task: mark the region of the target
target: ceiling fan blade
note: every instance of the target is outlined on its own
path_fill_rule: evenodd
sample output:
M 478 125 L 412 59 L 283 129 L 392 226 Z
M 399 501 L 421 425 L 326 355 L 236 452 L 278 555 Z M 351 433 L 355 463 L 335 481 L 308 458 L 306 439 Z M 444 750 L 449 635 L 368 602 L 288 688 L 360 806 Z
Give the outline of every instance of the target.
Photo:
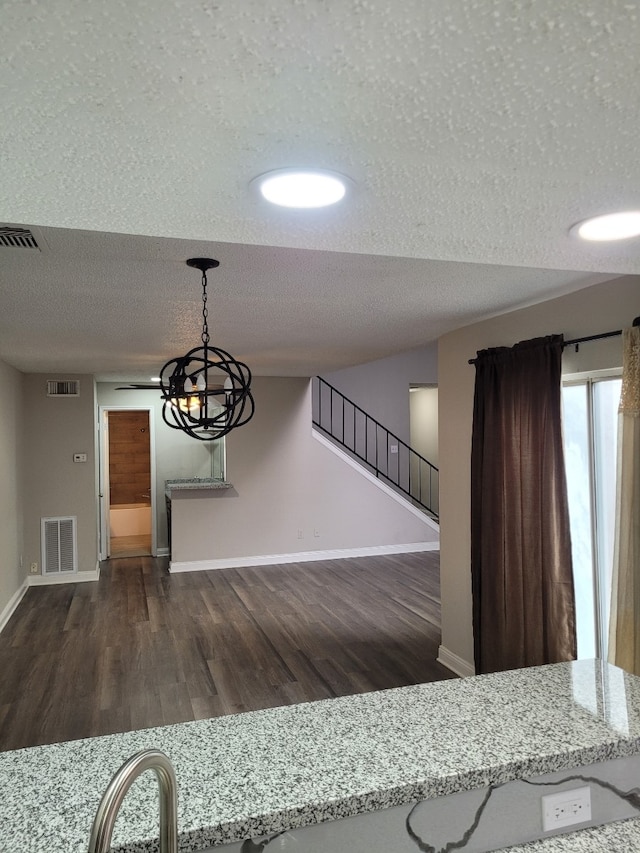
M 114 390 L 160 390 L 160 386 L 157 384 L 129 384 L 131 385 L 121 386 L 118 387 Z

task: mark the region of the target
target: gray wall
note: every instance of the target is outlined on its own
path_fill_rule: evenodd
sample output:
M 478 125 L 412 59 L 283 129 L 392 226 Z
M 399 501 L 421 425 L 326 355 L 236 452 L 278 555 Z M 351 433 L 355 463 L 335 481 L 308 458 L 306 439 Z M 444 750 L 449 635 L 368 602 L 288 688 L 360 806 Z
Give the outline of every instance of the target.
M 181 497 L 174 502 L 174 518 L 181 517 L 182 534 L 172 541 L 174 562 L 283 553 L 422 541 L 426 536 L 435 541 L 438 535 L 361 477 L 311 437 L 311 382 L 305 378 L 254 377 L 252 385 L 257 411 L 250 423 L 226 436 L 227 476 L 234 490 L 218 492 L 207 500 Z M 202 445 L 163 424 L 158 391 L 116 391 L 115 383 L 98 383 L 97 400 L 100 406 L 153 407 L 154 415 L 157 469 L 156 494 L 159 550 L 167 547 L 164 480 L 177 474 L 172 470 L 177 444 L 186 441 L 201 449 Z
M 98 517 L 97 508 L 95 437 L 95 400 L 93 376 L 78 374 L 30 374 L 23 377 L 25 391 L 24 428 L 24 563 L 26 568 L 35 561 L 41 569 L 40 536 L 40 521 L 42 517 L 77 516 L 78 559 L 78 571 L 95 571 L 97 566 Z M 46 393 L 46 379 L 78 379 L 80 383 L 80 396 L 76 398 L 47 398 Z M 73 463 L 73 453 L 87 453 L 87 463 Z
M 256 377 L 253 384 L 257 411 L 252 422 L 227 436 L 227 477 L 234 489 L 209 494 L 206 498 L 197 493 L 181 494 L 173 501 L 174 534 L 172 559 L 177 562 L 296 553 L 301 552 L 437 541 L 437 533 L 339 458 L 311 435 L 311 383 L 309 379 Z
M 21 469 L 23 438 L 22 400 L 24 376 L 13 368 L 0 361 L 0 398 L 2 402 L 0 409 L 0 626 L 2 622 L 2 613 L 21 587 L 26 573 L 26 568 L 20 566 L 23 530 L 22 505 L 22 486 Z
M 470 569 L 470 457 L 475 370 L 468 362 L 478 350 L 494 346 L 511 346 L 517 341 L 554 333 L 564 333 L 566 340 L 630 326 L 634 317 L 640 314 L 640 275 L 620 278 L 555 299 L 459 329 L 442 337 L 439 342 L 439 428 L 441 552 L 442 624 L 442 646 L 472 667 L 473 655 L 471 580 Z M 569 373 L 620 366 L 622 358 L 620 337 L 582 345 L 578 354 L 571 349 L 564 350 L 563 371 Z
M 410 443 L 410 420 L 409 389 L 411 384 L 429 384 L 437 382 L 438 366 L 437 362 L 438 352 L 437 342 L 383 359 L 322 375 L 324 379 L 406 443 Z

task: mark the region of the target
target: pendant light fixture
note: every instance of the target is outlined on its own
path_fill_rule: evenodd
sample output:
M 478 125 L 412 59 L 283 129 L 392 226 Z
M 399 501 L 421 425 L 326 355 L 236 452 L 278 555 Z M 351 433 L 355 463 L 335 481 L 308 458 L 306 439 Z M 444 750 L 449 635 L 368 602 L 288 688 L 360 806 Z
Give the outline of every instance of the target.
M 160 385 L 164 402 L 162 413 L 164 422 L 171 428 L 178 429 L 199 440 L 206 441 L 221 438 L 232 430 L 247 423 L 254 414 L 254 401 L 250 391 L 251 373 L 246 364 L 237 361 L 226 351 L 211 345 L 208 326 L 207 289 L 207 270 L 219 267 L 219 261 L 207 258 L 191 258 L 186 261 L 187 265 L 200 270 L 202 274 L 203 327 L 201 337 L 202 345 L 192 349 L 183 356 L 171 359 L 163 367 L 160 373 Z

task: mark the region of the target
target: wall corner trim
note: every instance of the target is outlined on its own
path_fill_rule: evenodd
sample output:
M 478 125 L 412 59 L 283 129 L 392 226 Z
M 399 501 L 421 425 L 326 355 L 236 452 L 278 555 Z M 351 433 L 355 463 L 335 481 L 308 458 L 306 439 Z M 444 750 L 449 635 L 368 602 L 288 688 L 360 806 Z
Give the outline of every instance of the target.
M 470 663 L 449 650 L 440 644 L 438 654 L 437 661 L 461 677 L 469 677 L 475 675 L 475 667 Z
M 278 565 L 314 561 L 342 559 L 346 558 L 421 552 L 439 550 L 439 542 L 422 542 L 408 544 L 368 546 L 359 548 L 308 551 L 282 554 L 224 558 L 181 562 L 176 561 L 170 562 L 169 571 L 173 573 L 216 570 L 221 569 Z
M 2 631 L 19 605 L 29 586 L 28 580 L 26 578 L 22 584 L 10 599 L 5 607 L 0 614 L 0 632 Z

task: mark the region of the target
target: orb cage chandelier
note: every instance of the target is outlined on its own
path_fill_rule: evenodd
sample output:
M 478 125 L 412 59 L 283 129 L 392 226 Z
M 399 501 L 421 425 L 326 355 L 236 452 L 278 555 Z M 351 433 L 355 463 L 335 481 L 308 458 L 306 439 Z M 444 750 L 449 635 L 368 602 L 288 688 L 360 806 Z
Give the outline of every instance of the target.
M 201 441 L 220 439 L 234 429 L 247 423 L 254 415 L 254 402 L 250 389 L 251 373 L 246 364 L 237 361 L 226 351 L 211 345 L 208 326 L 207 289 L 207 270 L 218 267 L 219 261 L 207 258 L 191 258 L 186 261 L 187 265 L 200 270 L 202 274 L 203 327 L 201 337 L 202 345 L 192 349 L 183 356 L 171 359 L 163 367 L 160 373 L 160 385 L 164 402 L 162 412 L 163 420 L 169 427 L 180 430 Z

